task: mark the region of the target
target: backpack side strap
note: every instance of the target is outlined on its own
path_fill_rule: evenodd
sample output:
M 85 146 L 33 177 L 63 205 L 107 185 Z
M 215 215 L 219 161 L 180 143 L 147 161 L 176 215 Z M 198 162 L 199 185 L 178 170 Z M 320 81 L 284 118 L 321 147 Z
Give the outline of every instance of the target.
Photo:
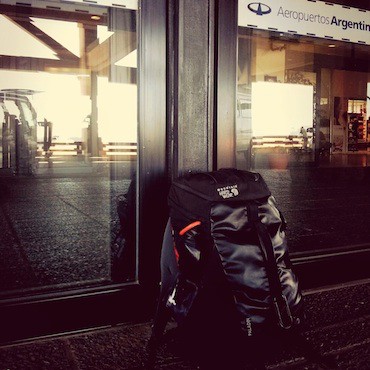
M 283 293 L 280 280 L 272 243 L 268 230 L 265 224 L 262 223 L 258 215 L 258 206 L 255 202 L 247 205 L 247 208 L 249 217 L 255 228 L 266 263 L 266 269 L 272 301 L 279 325 L 282 329 L 290 329 L 293 325 L 294 321 L 287 300 Z

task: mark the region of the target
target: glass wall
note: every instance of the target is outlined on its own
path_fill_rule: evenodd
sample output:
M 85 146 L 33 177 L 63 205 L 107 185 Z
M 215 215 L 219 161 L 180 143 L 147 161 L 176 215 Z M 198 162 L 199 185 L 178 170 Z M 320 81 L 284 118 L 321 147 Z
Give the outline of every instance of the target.
M 260 27 L 256 23 L 244 24 L 239 13 L 237 66 L 236 161 L 238 168 L 256 171 L 262 174 L 276 198 L 287 221 L 290 249 L 295 255 L 327 251 L 332 253 L 353 249 L 369 248 L 370 235 L 367 231 L 370 220 L 370 123 L 369 119 L 370 59 L 370 47 L 368 43 L 343 41 L 346 34 L 344 30 L 341 40 L 325 37 L 315 37 L 295 31 L 280 32 L 272 22 Z M 293 18 L 295 13 L 287 13 L 283 5 L 274 8 L 275 2 L 268 2 L 261 8 L 239 2 L 239 12 L 246 13 L 266 19 L 274 13 Z M 307 10 L 302 12 L 306 17 L 310 14 Z M 298 24 L 299 12 L 295 12 Z M 299 7 L 299 2 L 294 2 L 295 6 Z
M 40 292 L 92 287 L 136 280 L 136 174 L 137 152 L 137 5 L 135 1 L 118 1 L 114 6 L 96 6 L 66 2 L 34 1 L 31 6 L 8 2 L 0 4 L 0 117 L 2 124 L 0 132 L 0 298 Z

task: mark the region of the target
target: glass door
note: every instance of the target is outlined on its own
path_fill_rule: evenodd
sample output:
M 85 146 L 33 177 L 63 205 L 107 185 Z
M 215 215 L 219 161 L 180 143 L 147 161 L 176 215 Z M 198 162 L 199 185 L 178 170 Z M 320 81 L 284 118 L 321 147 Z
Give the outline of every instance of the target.
M 136 261 L 136 169 L 138 156 L 137 143 L 137 95 L 137 1 L 122 1 L 112 6 L 85 5 L 81 3 L 37 1 L 30 6 L 9 2 L 0 4 L 0 118 L 2 122 L 0 129 L 0 232 L 0 298 L 43 292 L 95 288 L 119 282 L 134 282 L 137 278 Z
M 287 221 L 290 249 L 294 257 L 304 258 L 311 255 L 339 256 L 343 253 L 367 253 L 370 240 L 369 235 L 365 232 L 370 215 L 368 211 L 367 198 L 369 194 L 369 157 L 366 122 L 368 117 L 366 106 L 367 87 L 370 81 L 369 66 L 369 45 L 356 39 L 343 41 L 340 35 L 329 39 L 318 34 L 314 37 L 305 30 L 299 30 L 299 21 L 288 27 L 283 21 L 273 24 L 274 16 L 279 17 L 279 6 L 270 1 L 264 10 L 254 8 L 243 0 L 239 0 L 237 39 L 236 115 L 235 138 L 236 145 L 235 162 L 238 168 L 261 173 L 278 202 Z M 335 15 L 342 14 L 343 10 L 341 6 L 326 7 Z M 300 7 L 320 6 L 301 2 Z M 354 7 L 351 14 L 359 14 Z

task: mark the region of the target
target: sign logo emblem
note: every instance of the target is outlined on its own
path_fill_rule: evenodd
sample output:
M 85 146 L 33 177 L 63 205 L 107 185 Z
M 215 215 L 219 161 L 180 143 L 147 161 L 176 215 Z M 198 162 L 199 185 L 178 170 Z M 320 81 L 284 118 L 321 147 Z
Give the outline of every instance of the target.
M 259 2 L 256 2 L 248 4 L 248 9 L 254 13 L 260 16 L 265 15 L 271 13 L 271 8 L 267 5 Z

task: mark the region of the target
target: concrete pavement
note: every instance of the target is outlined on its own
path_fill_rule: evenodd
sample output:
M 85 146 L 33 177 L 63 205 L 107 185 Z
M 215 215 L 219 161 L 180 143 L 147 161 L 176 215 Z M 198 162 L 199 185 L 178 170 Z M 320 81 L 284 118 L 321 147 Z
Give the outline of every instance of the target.
M 98 328 L 76 333 L 67 333 L 54 337 L 36 339 L 22 343 L 7 345 L 0 348 L 0 370 L 57 370 L 81 370 L 94 369 L 98 370 L 145 369 L 145 347 L 150 334 L 150 322 L 135 324 L 123 324 L 111 327 Z M 370 280 L 365 280 L 343 285 L 332 286 L 304 292 L 307 314 L 308 326 L 305 335 L 319 352 L 327 359 L 336 363 L 338 369 L 349 370 L 355 369 L 362 370 L 369 369 L 370 355 Z M 321 369 L 317 365 L 306 361 L 297 348 L 287 348 L 267 360 L 266 365 L 267 369 Z M 172 339 L 160 347 L 156 364 L 156 369 L 184 369 L 193 370 L 197 369 L 196 364 L 179 356 L 176 339 Z M 245 369 L 250 369 L 247 364 Z

